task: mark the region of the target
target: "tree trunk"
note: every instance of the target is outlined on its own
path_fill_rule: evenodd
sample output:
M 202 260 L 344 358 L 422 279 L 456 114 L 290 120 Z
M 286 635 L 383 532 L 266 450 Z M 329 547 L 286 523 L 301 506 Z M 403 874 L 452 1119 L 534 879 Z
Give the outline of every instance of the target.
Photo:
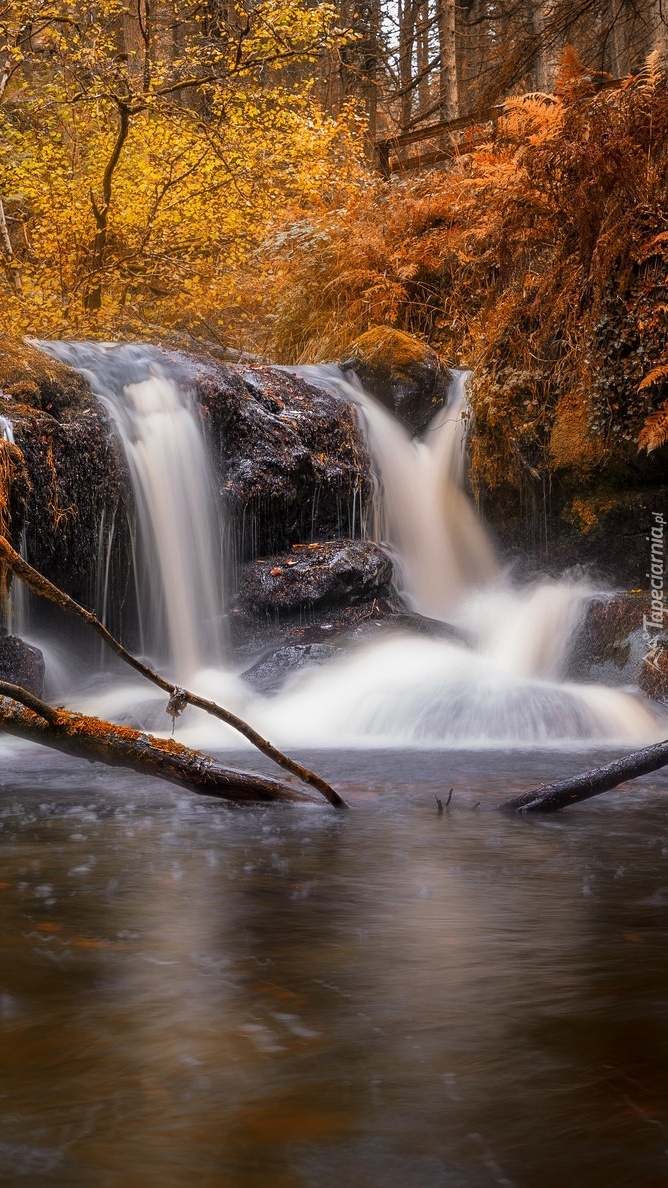
M 378 68 L 380 25 L 380 13 L 379 0 L 370 0 L 368 7 L 368 17 L 365 31 L 364 50 L 362 62 L 362 79 L 367 117 L 367 130 L 368 156 L 372 161 L 374 157 L 378 123 Z
M 407 129 L 411 121 L 412 109 L 412 92 L 411 85 L 413 77 L 413 59 L 415 35 L 415 8 L 412 0 L 401 0 L 399 20 L 400 24 L 399 76 L 401 96 L 400 121 L 402 129 Z
M 84 308 L 90 312 L 97 312 L 102 306 L 102 271 L 105 261 L 108 232 L 109 209 L 111 204 L 113 177 L 129 132 L 130 124 L 130 109 L 123 103 L 118 105 L 119 115 L 119 124 L 113 148 L 105 169 L 102 182 L 102 203 L 99 207 L 94 195 L 91 191 L 91 203 L 97 229 L 91 248 L 90 281 L 84 296 Z
M 630 71 L 630 60 L 627 30 L 628 21 L 623 0 L 618 0 L 610 6 L 611 34 L 611 64 L 614 77 L 619 78 L 625 77 Z
M 631 779 L 650 773 L 668 765 L 668 740 L 627 755 L 622 758 L 574 777 L 522 793 L 500 804 L 502 810 L 526 813 L 531 812 L 551 813 L 606 792 Z
M 312 802 L 306 795 L 273 778 L 250 772 L 224 767 L 202 752 L 194 751 L 171 739 L 163 740 L 142 732 L 62 709 L 57 710 L 15 686 L 0 681 L 0 730 L 73 756 L 115 767 L 124 767 L 143 775 L 153 776 L 199 794 L 237 802 L 269 801 Z
M 459 112 L 456 42 L 456 13 L 455 0 L 438 0 L 438 7 L 437 11 L 440 58 L 439 85 L 439 110 L 441 119 L 448 120 L 458 118 Z
M 430 105 L 429 62 L 430 57 L 429 48 L 430 17 L 428 0 L 424 1 L 420 8 L 418 18 L 417 55 L 418 85 L 418 113 L 428 112 Z
M 0 195 L 0 248 L 2 253 L 3 269 L 16 296 L 23 297 L 21 275 L 17 265 L 7 225 L 3 201 Z
M 533 28 L 536 47 L 535 66 L 536 90 L 549 94 L 553 92 L 555 84 L 557 65 L 556 33 L 553 27 L 553 12 L 554 6 L 552 0 L 538 0 L 533 10 Z
M 336 808 L 347 808 L 346 802 L 330 785 L 319 776 L 282 753 L 243 720 L 214 702 L 184 689 L 176 687 L 126 650 L 97 618 L 31 567 L 12 547 L 4 537 L 0 536 L 0 562 L 38 595 L 75 614 L 93 628 L 125 663 L 169 695 L 167 711 L 174 718 L 180 715 L 188 703 L 217 718 L 239 732 L 259 750 L 277 764 L 317 790 Z
M 652 9 L 652 51 L 658 55 L 660 67 L 665 68 L 668 62 L 668 0 L 653 0 Z

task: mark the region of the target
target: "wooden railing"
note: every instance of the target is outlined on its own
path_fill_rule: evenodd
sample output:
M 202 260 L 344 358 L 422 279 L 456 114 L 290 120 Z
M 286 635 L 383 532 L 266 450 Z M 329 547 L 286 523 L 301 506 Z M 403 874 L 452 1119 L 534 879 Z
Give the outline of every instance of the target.
M 377 140 L 375 144 L 377 167 L 384 177 L 388 178 L 395 173 L 402 173 L 429 166 L 453 158 L 459 149 L 454 140 L 428 152 L 418 153 L 402 159 L 399 150 L 412 144 L 446 138 L 450 134 L 497 121 L 504 114 L 504 104 L 499 104 L 482 110 L 450 120 L 436 122 L 413 130 L 408 130 L 393 136 Z M 619 88 L 626 79 L 592 79 L 592 85 L 595 92 Z M 554 97 L 545 95 L 545 99 L 549 101 Z

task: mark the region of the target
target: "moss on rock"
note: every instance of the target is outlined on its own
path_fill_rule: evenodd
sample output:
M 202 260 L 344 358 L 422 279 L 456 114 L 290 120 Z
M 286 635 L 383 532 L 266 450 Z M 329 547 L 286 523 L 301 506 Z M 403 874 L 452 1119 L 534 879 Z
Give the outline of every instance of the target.
M 384 405 L 416 433 L 422 432 L 447 397 L 450 381 L 450 372 L 436 351 L 412 335 L 387 326 L 376 326 L 362 334 L 353 344 L 343 365 L 345 369 L 354 370 L 365 387 Z
M 44 411 L 59 419 L 68 412 L 78 411 L 91 406 L 92 398 L 87 384 L 79 373 L 48 356 L 33 345 L 12 339 L 4 333 L 0 333 L 0 411 L 10 416 L 15 406 Z

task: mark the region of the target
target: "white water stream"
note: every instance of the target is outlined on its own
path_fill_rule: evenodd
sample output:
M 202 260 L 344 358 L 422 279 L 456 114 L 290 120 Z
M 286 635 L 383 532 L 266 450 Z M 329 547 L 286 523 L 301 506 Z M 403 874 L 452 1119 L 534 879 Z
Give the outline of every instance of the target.
M 47 344 L 50 351 L 83 372 L 111 414 L 123 444 L 135 492 L 139 525 L 136 566 L 146 650 L 169 664 L 176 681 L 193 686 L 245 716 L 266 735 L 279 743 L 323 746 L 556 745 L 590 740 L 634 743 L 656 738 L 660 728 L 657 713 L 634 692 L 563 681 L 570 644 L 593 591 L 583 583 L 545 580 L 517 588 L 503 572 L 490 539 L 465 492 L 466 375 L 455 374 L 450 401 L 417 441 L 351 377 L 335 366 L 300 368 L 301 376 L 357 404 L 377 471 L 378 495 L 369 534 L 388 543 L 397 560 L 402 594 L 416 611 L 459 627 L 465 642 L 400 633 L 360 647 L 322 667 L 304 669 L 290 677 L 278 695 L 260 697 L 221 663 L 219 623 L 221 597 L 216 522 L 218 514 L 206 452 L 189 396 L 150 348 Z M 88 706 L 107 717 L 126 712 L 128 704 L 157 705 L 144 721 L 153 728 L 162 727 L 164 696 L 142 685 L 142 690 L 116 687 Z M 189 711 L 179 729 L 180 738 L 197 746 L 239 745 L 239 737 L 208 717 Z
M 638 695 L 623 690 L 564 682 L 563 675 L 572 641 L 593 591 L 585 582 L 543 580 L 517 588 L 500 567 L 492 542 L 464 490 L 465 448 L 467 429 L 466 374 L 455 372 L 448 406 L 437 413 L 423 436 L 416 440 L 353 378 L 334 366 L 298 368 L 302 376 L 358 404 L 380 483 L 373 535 L 389 542 L 399 561 L 404 596 L 418 613 L 449 622 L 460 629 L 468 644 L 402 633 L 356 650 L 342 660 L 296 674 L 270 703 L 257 708 L 263 728 L 302 744 L 441 745 L 549 745 L 590 740 L 635 742 L 657 737 L 657 715 Z
M 168 370 L 162 353 L 149 347 L 75 343 L 40 343 L 41 347 L 83 373 L 111 416 L 123 448 L 133 488 L 137 517 L 134 563 L 142 649 L 171 671 L 184 684 L 205 664 L 222 663 L 221 622 L 222 606 L 219 516 L 210 464 L 190 391 Z
M 298 367 L 297 373 L 313 384 L 323 386 L 358 406 L 379 478 L 379 489 L 369 533 L 375 539 L 392 543 L 401 569 L 402 593 L 415 610 L 429 617 L 444 619 L 474 590 L 489 586 L 499 574 L 499 566 L 490 539 L 463 489 L 467 424 L 466 372 L 454 372 L 448 405 L 438 411 L 422 438 L 412 438 L 407 429 L 364 389 L 356 377 L 334 365 Z

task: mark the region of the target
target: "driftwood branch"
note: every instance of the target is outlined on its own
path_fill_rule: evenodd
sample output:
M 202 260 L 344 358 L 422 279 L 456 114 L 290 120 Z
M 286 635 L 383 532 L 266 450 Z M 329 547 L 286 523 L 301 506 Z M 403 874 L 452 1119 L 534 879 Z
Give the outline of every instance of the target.
M 632 753 L 605 765 L 567 779 L 525 792 L 508 799 L 499 806 L 502 810 L 526 813 L 531 812 L 550 813 L 594 797 L 612 789 L 627 781 L 652 772 L 668 765 L 668 740 L 667 740 Z
M 272 777 L 222 766 L 210 757 L 169 739 L 159 739 L 149 734 L 70 711 L 55 709 L 21 688 L 5 682 L 0 682 L 0 729 L 23 739 L 38 743 L 72 756 L 124 768 L 159 778 L 198 794 L 236 802 L 278 801 L 313 803 L 307 795 Z
M 322 778 L 282 753 L 241 718 L 210 700 L 184 689 L 175 686 L 126 650 L 123 646 L 94 615 L 57 587 L 21 558 L 4 537 L 0 536 L 0 561 L 20 580 L 36 593 L 82 619 L 94 629 L 123 661 L 169 695 L 168 712 L 177 717 L 188 704 L 205 711 L 238 731 L 262 753 L 306 784 L 312 786 L 336 808 L 348 808 L 345 800 Z

